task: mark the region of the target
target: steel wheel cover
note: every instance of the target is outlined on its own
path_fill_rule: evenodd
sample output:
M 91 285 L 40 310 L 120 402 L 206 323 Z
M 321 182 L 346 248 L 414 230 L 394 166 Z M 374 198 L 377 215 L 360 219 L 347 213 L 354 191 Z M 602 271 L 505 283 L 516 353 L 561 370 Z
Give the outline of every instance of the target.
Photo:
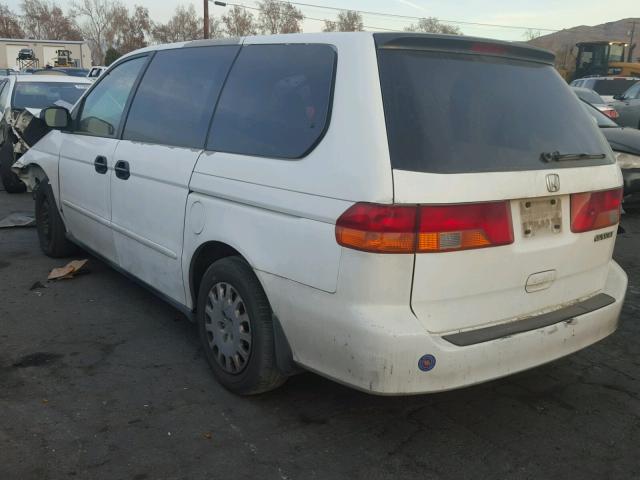
M 217 363 L 225 372 L 236 375 L 244 371 L 250 359 L 252 344 L 251 322 L 244 301 L 235 288 L 226 282 L 219 282 L 214 285 L 209 292 L 205 309 L 205 321 L 204 326 L 209 346 Z

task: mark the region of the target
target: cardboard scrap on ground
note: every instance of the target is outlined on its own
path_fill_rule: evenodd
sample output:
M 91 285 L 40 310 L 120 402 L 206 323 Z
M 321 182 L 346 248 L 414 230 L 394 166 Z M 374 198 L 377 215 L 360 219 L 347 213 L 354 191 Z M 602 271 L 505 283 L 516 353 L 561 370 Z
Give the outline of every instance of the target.
M 27 213 L 13 213 L 0 220 L 0 228 L 30 227 L 35 225 L 35 219 L 33 214 Z
M 75 260 L 69 263 L 63 267 L 53 269 L 48 276 L 48 280 L 62 280 L 71 279 L 85 266 L 88 260 Z

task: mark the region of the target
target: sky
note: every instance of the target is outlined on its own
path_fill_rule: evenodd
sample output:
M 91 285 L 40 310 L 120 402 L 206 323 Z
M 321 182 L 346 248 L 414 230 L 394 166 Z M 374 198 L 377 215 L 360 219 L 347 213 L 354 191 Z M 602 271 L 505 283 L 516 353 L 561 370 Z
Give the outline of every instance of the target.
M 640 17 L 640 0 L 616 0 L 614 8 L 606 8 L 608 2 L 601 0 L 515 0 L 507 1 L 485 0 L 296 0 L 300 3 L 415 17 L 433 16 L 445 20 L 528 27 L 540 30 L 542 34 L 551 33 L 541 29 L 557 30 L 580 25 L 594 25 L 629 17 Z M 194 4 L 199 13 L 203 10 L 203 0 L 166 1 L 150 0 L 119 0 L 128 6 L 141 5 L 149 9 L 152 19 L 157 22 L 166 21 L 178 5 Z M 460 24 L 463 34 L 508 40 L 523 40 L 525 29 L 465 25 Z M 367 30 L 384 29 L 403 30 L 413 20 L 366 14 L 363 19 Z M 297 5 L 306 17 L 321 19 L 334 19 L 337 12 L 329 9 Z M 322 31 L 323 21 L 308 19 L 304 23 L 304 32 Z M 257 0 L 231 0 L 232 3 L 256 7 Z M 15 11 L 19 11 L 20 0 L 4 0 Z M 220 15 L 225 8 L 211 5 L 214 15 Z M 54 0 L 63 8 L 70 3 L 66 0 Z

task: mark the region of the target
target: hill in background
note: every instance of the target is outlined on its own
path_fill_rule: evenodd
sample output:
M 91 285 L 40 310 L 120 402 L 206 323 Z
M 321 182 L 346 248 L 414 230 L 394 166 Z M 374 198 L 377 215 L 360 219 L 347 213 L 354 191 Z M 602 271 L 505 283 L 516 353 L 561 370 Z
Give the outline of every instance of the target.
M 616 21 L 593 26 L 588 26 L 584 25 L 562 30 L 551 34 L 541 36 L 529 41 L 530 44 L 553 51 L 557 57 L 557 65 L 559 69 L 572 70 L 575 68 L 575 45 L 580 42 L 591 41 L 629 41 L 629 33 L 632 21 L 637 21 L 634 43 L 637 44 L 633 54 L 634 59 L 640 59 L 640 18 L 628 18 Z

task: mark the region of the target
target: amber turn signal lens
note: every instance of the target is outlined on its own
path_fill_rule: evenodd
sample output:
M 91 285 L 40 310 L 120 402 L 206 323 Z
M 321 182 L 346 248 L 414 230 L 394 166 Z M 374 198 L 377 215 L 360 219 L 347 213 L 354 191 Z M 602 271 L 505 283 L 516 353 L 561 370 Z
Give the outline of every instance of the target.
M 426 206 L 384 205 L 361 203 L 354 205 L 339 218 L 336 224 L 336 240 L 342 246 L 363 251 L 383 253 L 430 253 L 482 248 L 513 243 L 513 233 L 509 201 L 473 204 Z

